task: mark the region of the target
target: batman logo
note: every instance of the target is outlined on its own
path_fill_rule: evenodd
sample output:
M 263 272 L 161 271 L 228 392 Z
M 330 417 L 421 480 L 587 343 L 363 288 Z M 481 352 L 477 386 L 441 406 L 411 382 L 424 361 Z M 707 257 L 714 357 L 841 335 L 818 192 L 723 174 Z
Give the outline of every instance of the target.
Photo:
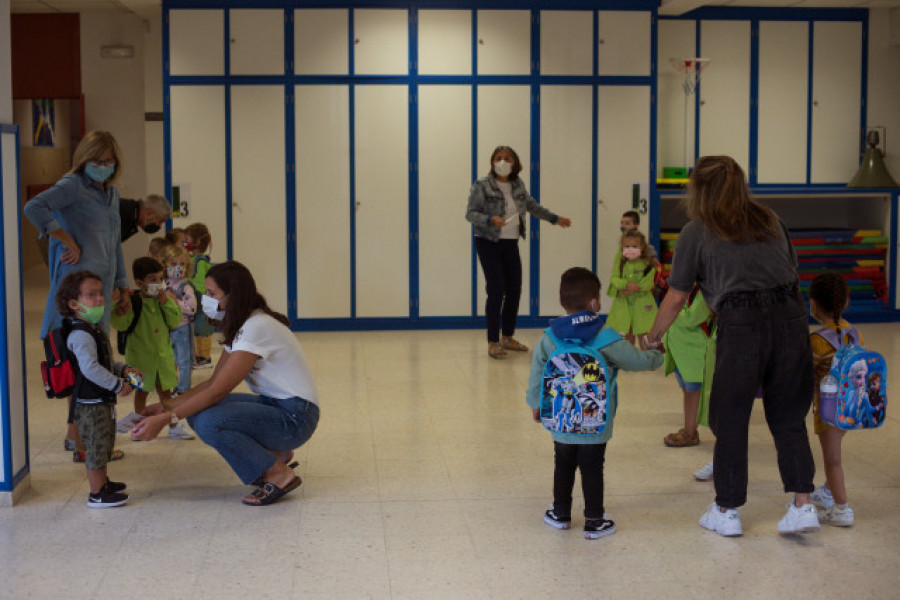
M 588 363 L 583 366 L 581 373 L 584 380 L 588 382 L 595 382 L 600 380 L 602 376 L 602 371 L 600 365 L 596 363 Z

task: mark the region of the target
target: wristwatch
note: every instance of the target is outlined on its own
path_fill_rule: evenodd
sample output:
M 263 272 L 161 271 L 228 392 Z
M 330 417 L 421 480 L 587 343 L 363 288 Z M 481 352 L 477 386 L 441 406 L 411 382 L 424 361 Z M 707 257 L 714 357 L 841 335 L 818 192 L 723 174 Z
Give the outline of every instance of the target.
M 169 411 L 170 419 L 170 426 L 174 426 L 178 424 L 180 419 L 179 418 L 175 412 Z

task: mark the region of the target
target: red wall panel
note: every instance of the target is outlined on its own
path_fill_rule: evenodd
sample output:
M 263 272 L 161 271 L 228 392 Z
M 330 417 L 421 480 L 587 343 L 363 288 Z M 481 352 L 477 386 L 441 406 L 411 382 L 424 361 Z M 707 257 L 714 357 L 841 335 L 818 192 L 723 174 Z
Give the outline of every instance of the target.
M 11 14 L 12 93 L 14 98 L 79 98 L 81 94 L 80 51 L 80 27 L 78 14 L 16 14 Z

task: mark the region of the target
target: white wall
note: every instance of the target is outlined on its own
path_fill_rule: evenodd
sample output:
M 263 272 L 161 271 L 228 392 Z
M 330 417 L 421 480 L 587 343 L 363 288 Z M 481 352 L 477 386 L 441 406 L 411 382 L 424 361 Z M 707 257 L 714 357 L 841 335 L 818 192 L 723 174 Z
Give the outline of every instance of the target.
M 82 13 L 80 18 L 82 87 L 85 105 L 85 126 L 87 131 L 94 129 L 109 130 L 116 138 L 122 151 L 124 169 L 117 185 L 121 196 L 131 198 L 139 198 L 156 191 L 147 189 L 146 139 L 144 122 L 145 98 L 144 48 L 146 33 L 146 23 L 131 14 L 109 13 Z M 137 257 L 146 254 L 150 236 L 140 232 L 124 244 L 125 262 L 130 278 L 132 261 Z M 107 59 L 100 56 L 101 45 L 122 44 L 134 46 L 136 55 L 129 59 Z
M 893 178 L 900 183 L 900 100 L 900 44 L 891 45 L 891 17 L 889 9 L 871 9 L 869 21 L 869 56 L 867 124 L 871 126 L 886 126 L 886 150 L 885 163 Z M 896 23 L 894 35 L 900 35 L 900 23 Z
M 162 21 L 160 17 L 149 20 L 144 38 L 144 111 L 149 112 L 163 112 L 162 59 Z M 144 123 L 145 141 L 145 181 L 147 192 L 165 195 L 164 184 L 164 152 L 163 121 Z

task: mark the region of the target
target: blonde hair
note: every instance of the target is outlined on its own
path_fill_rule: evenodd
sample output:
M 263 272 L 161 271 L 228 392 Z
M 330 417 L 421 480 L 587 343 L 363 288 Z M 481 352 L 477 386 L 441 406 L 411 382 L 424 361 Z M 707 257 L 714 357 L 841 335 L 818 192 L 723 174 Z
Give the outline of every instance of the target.
M 690 177 L 685 209 L 690 219 L 700 222 L 712 231 L 719 239 L 735 243 L 744 243 L 752 240 L 762 241 L 773 238 L 777 235 L 778 221 L 774 212 L 769 208 L 758 203 L 751 198 L 744 171 L 730 156 L 705 156 L 699 158 Z
M 193 262 L 188 252 L 181 245 L 170 244 L 165 247 L 163 253 L 163 263 L 166 268 L 168 268 L 174 259 L 181 257 L 185 258 L 186 271 L 184 277 L 186 280 L 193 276 Z
M 98 158 L 108 151 L 112 151 L 115 162 L 115 168 L 113 173 L 107 181 L 111 182 L 117 179 L 123 168 L 120 149 L 117 142 L 110 132 L 98 130 L 92 130 L 86 134 L 79 143 L 74 152 L 72 162 L 72 167 L 68 173 L 82 174 L 87 163 Z
M 650 251 L 649 245 L 643 233 L 636 229 L 629 229 L 622 234 L 619 245 L 620 249 L 623 248 L 625 240 L 630 238 L 638 240 L 641 243 L 642 249 L 640 258 L 650 265 L 653 265 L 653 257 Z M 620 257 L 619 271 L 621 273 L 627 260 L 624 255 Z

